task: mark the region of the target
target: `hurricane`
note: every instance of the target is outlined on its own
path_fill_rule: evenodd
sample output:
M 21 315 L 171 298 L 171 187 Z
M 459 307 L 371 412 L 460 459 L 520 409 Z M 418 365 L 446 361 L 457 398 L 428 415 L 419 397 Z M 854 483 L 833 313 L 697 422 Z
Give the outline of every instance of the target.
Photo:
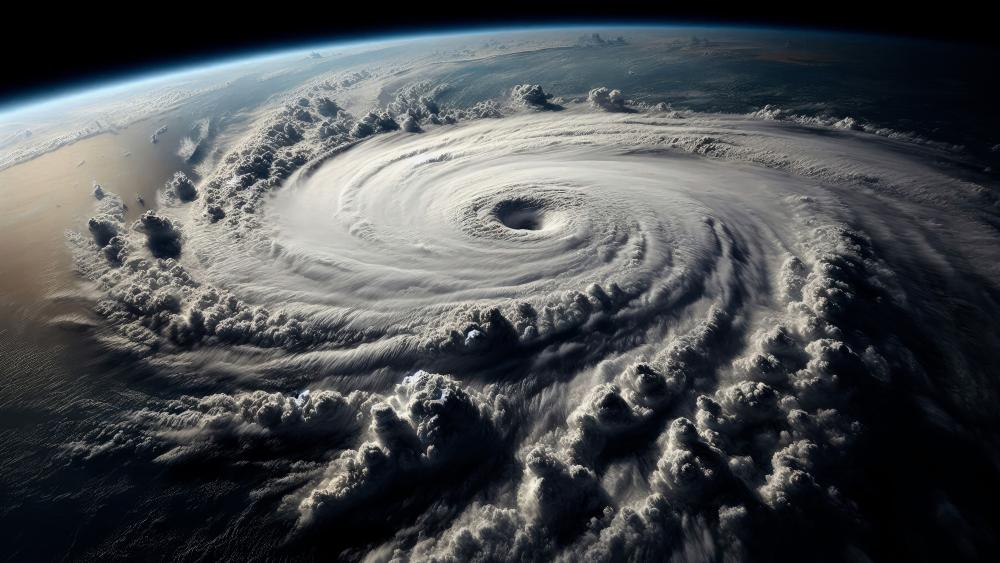
M 974 178 L 961 151 L 894 132 L 866 130 L 849 120 L 817 121 L 765 109 L 751 114 L 685 111 L 624 102 L 621 94 L 595 89 L 589 103 L 557 103 L 527 85 L 512 88 L 513 106 L 478 106 L 445 121 L 423 100 L 402 128 L 390 114 L 373 113 L 355 122 L 327 98 L 303 97 L 230 152 L 201 182 L 175 177 L 164 196 L 166 205 L 128 226 L 113 192 L 101 199 L 87 232 L 71 238 L 99 318 L 92 323 L 94 343 L 169 383 L 170 391 L 101 424 L 66 450 L 71 463 L 103 463 L 123 456 L 147 468 L 195 471 L 211 480 L 239 473 L 241 517 L 225 525 L 238 541 L 279 547 L 289 556 L 405 561 L 584 560 L 797 560 L 817 550 L 838 558 L 872 545 L 874 529 L 889 546 L 913 533 L 940 534 L 942 518 L 977 542 L 991 542 L 988 532 L 947 516 L 946 488 L 970 473 L 986 472 L 970 429 L 993 423 L 998 387 L 990 381 L 991 350 L 998 350 L 996 277 L 997 197 Z M 960 500 L 985 513 L 995 493 Z
M 44 26 L 23 26 L 22 33 L 47 35 L 56 58 L 11 57 L 0 100 L 0 561 L 477 563 L 1000 562 L 1000 122 L 996 41 L 935 11 L 933 25 L 908 29 L 908 19 L 840 9 L 814 21 L 841 30 L 788 27 L 796 16 L 710 23 L 576 19 L 585 6 L 529 6 L 522 24 L 493 29 L 515 6 L 374 6 L 366 19 L 299 9 L 228 11 L 208 33 L 169 33 L 192 28 L 184 10 L 161 11 L 151 29 L 95 25 L 85 41 Z

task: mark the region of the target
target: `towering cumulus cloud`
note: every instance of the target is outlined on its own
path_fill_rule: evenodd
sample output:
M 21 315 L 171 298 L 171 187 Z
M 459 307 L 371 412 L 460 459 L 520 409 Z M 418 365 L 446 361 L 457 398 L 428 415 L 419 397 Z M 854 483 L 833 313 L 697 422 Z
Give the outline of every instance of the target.
M 593 107 L 610 111 L 616 111 L 618 112 L 627 111 L 623 94 L 618 90 L 610 90 L 605 87 L 600 87 L 591 90 L 588 95 L 588 101 Z
M 190 202 L 197 198 L 197 190 L 195 185 L 191 179 L 186 176 L 183 172 L 177 172 L 167 184 L 166 188 L 169 194 L 183 202 Z
M 125 455 L 148 466 L 199 464 L 198 479 L 225 481 L 228 537 L 252 537 L 284 556 L 403 561 L 830 560 L 984 554 L 992 547 L 988 516 L 997 493 L 968 494 L 961 481 L 966 470 L 996 475 L 990 447 L 958 439 L 996 424 L 997 385 L 984 385 L 997 348 L 997 199 L 990 190 L 958 174 L 963 157 L 935 147 L 823 124 L 745 116 L 630 110 L 617 90 L 594 89 L 587 104 L 554 105 L 539 86 L 513 87 L 512 106 L 482 105 L 471 111 L 442 108 L 421 89 L 356 120 L 328 98 L 301 98 L 234 149 L 197 188 L 180 173 L 168 187 L 185 204 L 147 213 L 128 229 L 116 195 L 107 196 L 78 244 L 81 269 L 100 288 L 101 344 L 129 355 L 181 391 L 108 422 L 67 449 L 76 464 Z M 226 553 L 225 539 L 216 539 L 211 553 Z

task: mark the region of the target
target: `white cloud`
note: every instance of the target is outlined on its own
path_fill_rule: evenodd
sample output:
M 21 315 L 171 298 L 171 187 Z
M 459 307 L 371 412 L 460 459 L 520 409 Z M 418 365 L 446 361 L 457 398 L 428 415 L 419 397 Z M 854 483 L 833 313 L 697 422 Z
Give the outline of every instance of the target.
M 963 357 L 969 343 L 948 330 L 927 330 L 927 319 L 955 322 L 950 305 L 927 306 L 926 274 L 971 303 L 983 303 L 963 280 L 990 272 L 982 240 L 970 240 L 961 261 L 937 250 L 964 239 L 964 229 L 928 234 L 927 209 L 947 210 L 958 225 L 978 224 L 984 189 L 938 170 L 925 157 L 939 149 L 872 137 L 853 125 L 794 122 L 775 109 L 752 117 L 596 110 L 580 103 L 556 112 L 515 111 L 494 102 L 467 108 L 446 108 L 426 85 L 401 90 L 389 104 L 355 119 L 328 98 L 304 97 L 278 111 L 203 178 L 190 206 L 148 212 L 129 230 L 116 195 L 106 193 L 78 246 L 81 268 L 100 289 L 99 313 L 109 321 L 102 342 L 119 351 L 146 353 L 150 369 L 163 377 L 225 372 L 236 389 L 157 405 L 113 423 L 73 449 L 84 458 L 129 450 L 161 463 L 258 455 L 274 462 L 268 477 L 294 479 L 284 503 L 301 533 L 340 530 L 353 554 L 379 548 L 399 560 L 553 559 L 752 558 L 765 543 L 787 556 L 801 543 L 772 543 L 800 515 L 816 525 L 794 530 L 804 543 L 833 533 L 841 541 L 862 543 L 870 515 L 849 494 L 874 484 L 860 468 L 895 461 L 861 446 L 870 429 L 898 428 L 893 417 L 914 397 L 890 386 L 899 379 L 927 392 L 926 345 L 950 361 Z M 540 86 L 520 85 L 511 92 L 515 103 L 543 109 L 552 103 Z M 597 91 L 591 100 L 602 109 L 625 108 L 613 91 Z M 864 212 L 872 197 L 893 209 L 876 220 Z M 170 188 L 179 195 L 188 185 L 175 177 Z

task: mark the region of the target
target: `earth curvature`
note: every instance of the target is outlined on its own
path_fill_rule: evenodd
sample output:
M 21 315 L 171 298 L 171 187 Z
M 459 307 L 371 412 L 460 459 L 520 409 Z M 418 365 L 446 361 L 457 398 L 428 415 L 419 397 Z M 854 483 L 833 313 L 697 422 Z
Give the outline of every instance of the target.
M 0 107 L 0 369 L 0 527 L 8 560 L 685 561 L 992 561 L 1000 554 L 1000 372 L 1000 191 L 1000 120 L 991 83 L 1000 55 L 987 48 L 881 37 L 774 29 L 609 26 L 518 29 L 390 38 L 244 56 Z

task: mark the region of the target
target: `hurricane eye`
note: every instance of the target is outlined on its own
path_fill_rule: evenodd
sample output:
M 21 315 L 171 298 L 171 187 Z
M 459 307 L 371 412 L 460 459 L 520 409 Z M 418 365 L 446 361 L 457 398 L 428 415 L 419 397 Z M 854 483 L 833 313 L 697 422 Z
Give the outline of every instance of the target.
M 500 203 L 495 210 L 495 217 L 505 226 L 514 230 L 540 230 L 544 227 L 545 212 L 544 207 L 538 202 L 523 200 L 515 200 Z

